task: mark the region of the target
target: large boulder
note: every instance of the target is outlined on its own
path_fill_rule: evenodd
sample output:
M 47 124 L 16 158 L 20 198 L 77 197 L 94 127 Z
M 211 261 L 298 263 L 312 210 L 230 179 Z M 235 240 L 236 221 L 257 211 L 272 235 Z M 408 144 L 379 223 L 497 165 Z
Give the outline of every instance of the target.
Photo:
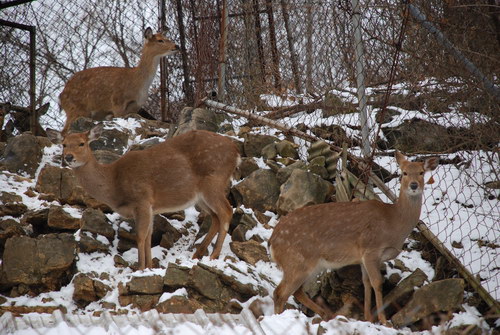
M 268 169 L 259 169 L 250 174 L 247 178 L 235 186 L 231 191 L 232 193 L 239 203 L 242 203 L 245 207 L 254 209 L 262 212 L 269 211 L 276 211 L 276 202 L 279 196 L 279 183 L 274 172 Z
M 268 135 L 244 134 L 244 139 L 245 139 L 243 147 L 244 147 L 244 155 L 248 157 L 260 157 L 262 154 L 262 150 L 268 145 L 279 141 L 278 139 L 272 136 Z
M 296 209 L 310 205 L 324 203 L 334 191 L 333 184 L 326 181 L 317 175 L 316 174 L 299 169 L 295 169 L 285 183 L 281 186 L 281 190 L 277 204 L 278 213 L 284 215 Z
M 179 125 L 173 136 L 176 136 L 187 132 L 193 130 L 206 130 L 216 132 L 218 129 L 217 119 L 214 112 L 208 109 L 200 108 L 185 107 L 180 114 L 179 121 Z
M 452 278 L 454 279 L 447 279 L 430 283 L 429 285 L 424 286 L 415 292 L 411 300 L 397 313 L 391 319 L 393 324 L 397 327 L 413 323 L 435 312 L 446 311 L 452 312 L 460 308 L 463 302 L 464 292 L 464 279 Z
M 43 148 L 50 145 L 50 141 L 46 138 L 33 136 L 31 133 L 23 133 L 21 135 L 9 138 L 7 145 L 4 150 L 3 154 L 0 158 L 0 170 L 6 170 L 11 172 L 20 174 L 25 173 L 32 177 L 34 177 L 43 155 Z
M 13 237 L 7 240 L 3 257 L 2 270 L 3 274 L 2 278 L 6 280 L 5 284 L 14 286 L 19 284 L 43 286 L 40 289 L 57 290 L 63 285 L 68 283 L 73 271 L 72 267 L 75 261 L 76 251 L 76 244 L 73 235 L 64 233 L 62 234 L 51 234 L 39 236 L 38 238 L 32 238 L 25 236 L 19 236 Z

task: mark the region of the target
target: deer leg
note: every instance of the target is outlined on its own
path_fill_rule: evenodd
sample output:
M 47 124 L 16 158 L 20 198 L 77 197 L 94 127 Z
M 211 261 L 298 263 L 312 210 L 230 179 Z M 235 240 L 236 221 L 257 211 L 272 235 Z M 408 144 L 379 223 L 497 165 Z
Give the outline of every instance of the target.
M 197 249 L 192 258 L 197 259 L 203 257 L 203 256 L 214 237 L 217 232 L 218 227 L 220 224 L 216 215 L 212 214 L 211 216 L 212 220 L 209 230 L 201 244 L 197 247 Z
M 387 322 L 385 315 L 383 302 L 382 291 L 382 285 L 383 281 L 382 276 L 380 272 L 380 262 L 379 258 L 372 258 L 368 260 L 363 260 L 363 264 L 368 275 L 371 285 L 375 292 L 376 303 L 377 309 L 377 315 L 380 322 L 386 326 Z
M 139 269 L 142 270 L 146 267 L 146 263 L 152 264 L 151 257 L 151 249 L 150 251 L 151 241 L 147 242 L 147 238 L 151 239 L 151 235 L 150 232 L 152 224 L 152 211 L 151 206 L 147 205 L 145 206 L 137 207 L 135 213 L 134 217 L 136 228 L 137 239 L 138 255 Z M 149 246 L 149 251 L 146 251 L 146 246 Z M 149 259 L 146 258 L 149 256 Z
M 233 212 L 232 213 L 232 208 L 227 199 L 223 198 L 221 201 L 221 205 L 220 209 L 217 214 L 219 224 L 218 227 L 218 234 L 215 246 L 212 253 L 210 257 L 212 259 L 217 259 L 219 256 L 226 236 L 228 231 Z
M 361 264 L 362 276 L 363 283 L 364 287 L 364 315 L 366 320 L 370 322 L 374 321 L 373 320 L 373 317 L 371 311 L 371 291 L 372 289 L 369 276 L 363 264 Z
M 323 320 L 328 320 L 334 317 L 336 313 L 334 313 L 328 309 L 324 308 L 327 306 L 321 306 L 319 305 L 310 298 L 303 290 L 303 285 L 302 285 L 293 293 L 294 297 L 302 304 L 319 315 L 320 315 Z
M 152 258 L 151 249 L 151 240 L 152 236 L 153 226 L 152 218 L 151 217 L 151 222 L 148 227 L 148 231 L 146 236 L 144 250 L 145 256 L 146 268 L 153 268 Z

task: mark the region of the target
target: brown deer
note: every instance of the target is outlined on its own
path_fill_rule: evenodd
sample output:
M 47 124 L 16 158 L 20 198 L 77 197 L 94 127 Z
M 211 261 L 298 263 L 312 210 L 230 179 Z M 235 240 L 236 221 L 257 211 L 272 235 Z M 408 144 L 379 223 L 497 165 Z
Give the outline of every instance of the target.
M 283 217 L 276 226 L 269 241 L 271 255 L 273 259 L 283 271 L 283 279 L 274 291 L 275 313 L 281 313 L 288 298 L 293 294 L 298 301 L 325 319 L 335 316 L 324 306 L 320 306 L 308 297 L 303 290 L 303 284 L 324 269 L 336 269 L 353 264 L 360 264 L 364 289 L 364 313 L 367 320 L 371 321 L 371 288 L 374 287 L 378 318 L 381 323 L 386 324 L 382 294 L 382 277 L 379 269 L 382 262 L 395 258 L 401 251 L 404 241 L 418 223 L 421 210 L 424 184 L 424 173 L 435 169 L 438 164 L 438 158 L 430 158 L 422 162 L 409 162 L 404 155 L 396 151 L 396 160 L 402 172 L 400 194 L 396 203 L 389 204 L 374 200 L 355 202 L 328 203 L 300 208 Z
M 144 150 L 128 152 L 112 164 L 99 164 L 88 146 L 90 142 L 96 140 L 101 134 L 103 127 L 99 125 L 84 133 L 70 133 L 64 138 L 56 130 L 46 130 L 52 141 L 63 145 L 63 160 L 73 169 L 80 184 L 89 195 L 102 202 L 124 217 L 134 219 L 136 228 L 139 263 L 139 268 L 152 267 L 151 248 L 152 221 L 154 214 L 178 211 L 196 204 L 212 218 L 211 226 L 205 238 L 198 247 L 193 258 L 199 258 L 203 256 L 215 235 L 219 233 L 211 257 L 213 259 L 218 258 L 232 217 L 232 208 L 226 197 L 227 188 L 240 160 L 238 149 L 231 139 L 208 131 L 196 130 L 177 136 Z
M 148 95 L 148 90 L 155 76 L 161 57 L 176 53 L 179 47 L 160 33 L 153 34 L 151 28 L 147 28 L 144 33 L 145 41 L 138 66 L 130 68 L 118 67 L 99 67 L 86 69 L 76 73 L 69 79 L 59 97 L 61 107 L 66 113 L 67 119 L 63 131 L 65 135 L 74 120 L 80 116 L 91 117 L 105 113 L 112 113 L 115 117 L 137 112 L 146 102 Z

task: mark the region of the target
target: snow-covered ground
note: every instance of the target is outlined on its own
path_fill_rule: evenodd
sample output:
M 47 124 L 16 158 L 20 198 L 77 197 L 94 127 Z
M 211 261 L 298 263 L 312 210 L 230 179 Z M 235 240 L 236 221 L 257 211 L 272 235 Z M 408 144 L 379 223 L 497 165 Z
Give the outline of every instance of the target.
M 480 239 L 499 245 L 499 212 L 498 199 L 488 200 L 478 186 L 487 181 L 492 176 L 491 165 L 484 164 L 485 154 L 481 152 L 462 152 L 457 154 L 470 160 L 470 164 L 458 167 L 454 165 L 440 165 L 433 175 L 435 183 L 426 186 L 424 208 L 421 218 L 472 273 L 480 275 L 486 288 L 496 299 L 500 298 L 499 269 L 497 250 L 476 242 Z M 152 249 L 153 257 L 159 258 L 161 268 L 135 272 L 128 268 L 115 268 L 113 257 L 117 254 L 118 238 L 111 242 L 110 253 L 78 254 L 77 271 L 109 274 L 103 282 L 113 288 L 101 301 L 118 305 L 118 283 L 130 280 L 132 276 L 164 275 L 169 262 L 173 262 L 186 267 L 193 267 L 198 261 L 190 260 L 193 252 L 187 250 L 195 243 L 194 238 L 198 230 L 197 221 L 199 213 L 193 207 L 186 211 L 185 221 L 170 220 L 176 228 L 188 226 L 190 234 L 183 236 L 169 251 L 159 246 Z M 317 334 L 319 326 L 328 334 L 411 334 L 409 329 L 396 330 L 366 322 L 339 317 L 328 322 L 317 323 L 297 310 L 288 310 L 279 315 L 273 315 L 272 299 L 267 296 L 264 300 L 264 315 L 258 322 L 266 334 Z M 196 324 L 182 323 L 163 329 L 153 328 L 147 323 L 122 327 L 112 323 L 105 328 L 101 326 L 86 326 L 72 327 L 62 320 L 48 328 L 18 330 L 15 334 L 175 334 L 249 334 L 250 330 L 244 326 L 229 328 L 225 326 L 210 325 L 203 327 Z M 235 256 L 231 258 L 215 260 L 204 257 L 201 262 L 217 268 L 234 277 L 241 282 L 265 287 L 271 294 L 283 275 L 274 263 L 259 262 L 254 266 L 238 260 L 229 247 L 230 236 L 224 242 L 222 254 Z M 69 313 L 90 315 L 97 311 L 103 311 L 99 303 L 91 303 L 83 310 L 78 308 L 71 298 L 75 287 L 70 283 L 59 291 L 43 293 L 36 297 L 23 296 L 16 298 L 9 298 L 6 304 L 22 306 L 65 306 Z M 18 193 L 30 210 L 50 206 L 49 202 L 25 195 L 28 188 L 34 188 L 36 179 L 24 178 L 8 173 L 1 173 L 0 178 L 0 189 Z M 324 124 L 358 124 L 357 113 L 324 119 L 319 111 L 283 119 L 285 124 L 297 124 L 297 118 L 309 126 Z M 464 312 L 455 314 L 452 320 L 443 325 L 423 334 L 437 334 L 449 327 L 462 324 L 476 324 L 487 330 L 487 325 L 474 307 L 463 305 Z M 416 252 L 403 252 L 398 257 L 411 271 L 419 266 L 431 279 L 434 275 L 434 268 Z M 105 123 L 109 127 L 125 128 L 133 132 L 140 125 L 136 119 L 129 118 Z M 391 172 L 398 171 L 393 157 L 376 156 L 376 162 Z M 47 147 L 39 172 L 43 164 L 54 164 L 53 157 L 61 152 L 58 146 Z M 259 224 L 256 228 L 248 232 L 249 237 L 256 234 L 267 240 L 273 231 Z M 128 224 L 116 214 L 107 214 L 108 218 L 116 231 L 121 227 L 126 228 Z M 121 254 L 127 262 L 137 261 L 137 248 Z M 173 293 L 165 293 L 161 298 L 161 302 L 175 295 L 187 295 L 186 291 L 181 289 Z M 278 217 L 273 213 L 268 212 L 271 227 L 277 223 Z M 306 142 L 296 139 L 301 146 L 300 151 L 304 156 L 307 149 Z M 395 179 L 389 183 L 389 187 L 397 192 L 399 182 Z M 244 123 L 244 119 L 237 119 L 232 123 L 236 130 Z M 276 130 L 260 128 L 254 131 L 277 134 Z M 68 209 L 74 217 L 82 215 L 76 209 Z M 464 248 L 458 249 L 453 247 L 452 242 L 460 242 Z M 124 307 L 132 314 L 141 312 L 132 308 Z M 138 136 L 130 140 L 130 145 L 141 140 Z M 414 117 L 416 113 L 412 112 L 402 117 Z M 83 232 L 77 231 L 74 237 L 79 238 Z M 252 210 L 244 209 L 248 214 L 253 214 Z M 358 135 L 352 128 L 351 135 Z M 108 243 L 104 236 L 100 241 Z M 295 304 L 291 297 L 288 303 Z M 446 158 L 452 158 L 456 154 L 451 154 Z M 286 102 L 280 100 L 281 107 Z M 242 306 L 248 307 L 249 301 Z M 403 277 L 410 273 L 401 273 Z

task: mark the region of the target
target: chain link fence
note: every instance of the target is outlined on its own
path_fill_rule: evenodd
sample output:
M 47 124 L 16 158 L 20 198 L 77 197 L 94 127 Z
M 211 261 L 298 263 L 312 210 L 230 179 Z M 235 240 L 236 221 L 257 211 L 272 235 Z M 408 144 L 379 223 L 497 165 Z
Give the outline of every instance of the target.
M 396 148 L 411 155 L 440 155 L 442 163 L 424 205 L 422 219 L 443 243 L 480 282 L 494 299 L 500 299 L 499 226 L 499 161 L 500 119 L 498 89 L 500 62 L 500 3 L 496 1 L 414 1 L 410 2 L 426 19 L 419 21 L 406 2 L 383 0 L 361 1 L 358 10 L 352 9 L 355 1 L 285 0 L 149 1 L 77 1 L 54 0 L 35 2 L 0 11 L 0 18 L 37 26 L 37 106 L 50 102 L 49 112 L 42 117 L 42 124 L 61 128 L 64 122 L 64 114 L 58 108 L 58 96 L 67 80 L 75 71 L 94 66 L 135 66 L 139 61 L 143 30 L 149 26 L 166 31 L 166 35 L 182 47 L 182 55 L 165 58 L 167 114 L 174 121 L 184 105 L 198 105 L 207 92 L 215 92 L 222 102 L 279 121 L 340 146 L 346 142 L 351 153 L 362 156 L 363 129 L 367 130 L 369 151 L 365 155 L 371 163 L 387 164 L 384 158 Z M 0 101 L 28 107 L 28 55 L 26 37 L 17 29 L 1 26 Z M 152 115 L 161 118 L 159 76 L 153 83 L 146 108 Z M 365 93 L 360 95 L 356 59 L 362 61 Z M 397 179 L 389 181 L 396 171 L 396 166 L 383 176 L 393 190 L 397 191 Z M 356 53 L 355 30 L 360 28 L 362 59 Z M 366 124 L 361 124 L 359 111 L 366 99 Z M 459 52 L 480 73 L 472 71 L 451 49 Z M 355 15 L 360 18 L 358 27 L 353 24 Z M 438 31 L 430 32 L 425 22 Z M 443 35 L 448 44 L 436 37 Z

